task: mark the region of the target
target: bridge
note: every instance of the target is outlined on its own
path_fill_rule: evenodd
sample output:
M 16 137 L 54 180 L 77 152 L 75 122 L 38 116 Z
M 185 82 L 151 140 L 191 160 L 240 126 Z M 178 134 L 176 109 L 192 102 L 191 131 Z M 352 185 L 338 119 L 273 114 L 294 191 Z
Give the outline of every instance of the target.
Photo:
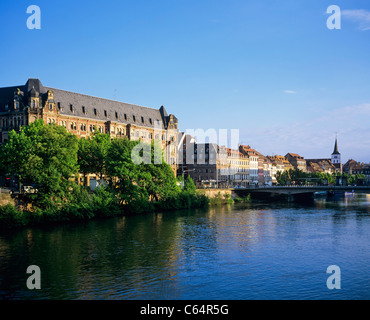
M 289 186 L 262 186 L 239 188 L 234 188 L 232 191 L 233 195 L 239 197 L 244 197 L 251 193 L 252 198 L 261 199 L 269 199 L 271 200 L 275 198 L 280 199 L 286 199 L 300 201 L 312 200 L 315 194 L 326 193 L 327 195 L 344 194 L 347 192 L 352 193 L 370 193 L 370 186 L 322 186 L 300 185 L 302 186 L 294 185 Z

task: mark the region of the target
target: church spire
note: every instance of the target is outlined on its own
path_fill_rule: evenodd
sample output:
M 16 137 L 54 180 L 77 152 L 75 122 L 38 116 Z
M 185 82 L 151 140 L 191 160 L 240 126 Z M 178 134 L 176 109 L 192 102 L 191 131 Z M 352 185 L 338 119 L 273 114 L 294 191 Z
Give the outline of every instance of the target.
M 334 150 L 332 154 L 335 155 L 333 154 L 338 154 L 339 155 L 340 154 L 338 150 L 338 147 L 337 138 L 336 136 Z

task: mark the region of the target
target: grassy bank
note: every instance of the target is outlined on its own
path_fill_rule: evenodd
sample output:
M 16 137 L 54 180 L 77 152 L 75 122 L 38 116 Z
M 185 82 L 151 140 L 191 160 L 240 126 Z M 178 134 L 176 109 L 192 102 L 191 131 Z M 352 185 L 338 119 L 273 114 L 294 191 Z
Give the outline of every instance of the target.
M 78 203 L 73 203 L 60 208 L 44 210 L 37 208 L 33 211 L 19 210 L 12 204 L 8 204 L 4 206 L 0 206 L 0 229 L 10 229 L 47 224 L 54 224 L 78 221 L 87 221 L 93 219 L 106 218 L 119 216 L 169 211 L 188 209 L 205 208 L 211 206 L 218 206 L 242 202 L 249 202 L 251 197 L 231 199 L 230 195 L 222 195 L 219 193 L 212 197 L 208 197 L 204 194 L 200 192 L 195 193 L 184 191 L 164 201 L 151 201 L 139 200 L 133 201 L 126 205 L 119 205 L 111 194 L 107 192 L 102 191 L 93 195 L 90 201 L 85 201 Z
M 90 201 L 69 204 L 60 208 L 50 209 L 44 210 L 37 208 L 31 211 L 25 210 L 18 210 L 14 205 L 10 204 L 0 207 L 0 229 L 8 229 L 45 224 L 60 223 L 76 221 L 84 221 L 101 218 L 107 218 L 117 216 L 129 215 L 186 209 L 197 208 L 203 208 L 209 206 L 209 200 L 205 195 L 197 193 L 193 194 L 185 191 L 163 201 L 152 201 L 140 200 L 132 201 L 126 205 L 119 205 L 111 195 L 107 193 L 94 194 Z

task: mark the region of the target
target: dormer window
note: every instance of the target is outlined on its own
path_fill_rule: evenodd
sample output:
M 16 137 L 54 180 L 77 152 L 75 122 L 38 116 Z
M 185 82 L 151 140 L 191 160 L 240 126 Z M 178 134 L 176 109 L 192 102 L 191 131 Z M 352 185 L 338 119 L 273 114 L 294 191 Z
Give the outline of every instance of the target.
M 124 119 L 127 120 L 127 114 L 124 114 Z
M 32 100 L 32 107 L 35 108 L 36 106 L 36 104 L 35 100 Z
M 82 110 L 83 114 L 86 114 L 86 111 L 85 106 L 82 106 Z
M 107 116 L 107 112 L 108 111 L 104 110 L 104 116 L 107 117 L 108 115 Z
M 73 114 L 74 112 L 74 108 L 72 104 L 70 104 L 70 110 Z
M 150 117 L 149 120 L 150 124 L 152 124 L 152 119 Z
M 144 122 L 144 117 L 141 117 L 141 120 L 143 124 Z
M 95 117 L 97 114 L 97 110 L 98 109 L 94 108 L 94 113 Z
M 118 112 L 115 112 L 115 118 L 118 119 Z
M 133 121 L 136 122 L 136 118 L 134 114 L 133 117 Z
M 17 102 L 19 101 L 15 102 L 15 109 L 18 109 L 19 107 L 19 102 Z
M 52 110 L 53 108 L 53 104 L 51 102 L 49 105 L 49 109 Z

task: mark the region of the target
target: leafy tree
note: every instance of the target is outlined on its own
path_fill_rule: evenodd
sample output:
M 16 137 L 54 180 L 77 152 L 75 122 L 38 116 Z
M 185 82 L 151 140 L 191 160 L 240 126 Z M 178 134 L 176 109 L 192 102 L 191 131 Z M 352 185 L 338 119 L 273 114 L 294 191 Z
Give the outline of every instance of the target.
M 78 155 L 81 171 L 84 175 L 89 174 L 97 174 L 101 179 L 106 172 L 106 159 L 107 155 L 111 142 L 110 136 L 108 134 L 104 134 L 96 130 L 95 130 L 91 137 L 84 139 L 80 139 L 79 144 L 79 150 Z
M 19 177 L 20 185 L 25 183 L 34 185 L 38 192 L 31 194 L 26 194 L 25 199 L 32 204 L 41 208 L 46 208 L 68 202 L 70 198 L 73 181 L 72 176 L 78 173 L 77 155 L 78 145 L 78 141 L 76 136 L 70 133 L 63 127 L 52 124 L 46 126 L 42 120 L 38 120 L 28 126 L 26 126 L 19 132 L 11 131 L 7 141 L 0 150 L 0 161 L 3 174 Z
M 190 176 L 188 176 L 185 182 L 184 191 L 186 191 L 192 194 L 194 194 L 196 190 L 196 186 L 193 180 Z
M 131 151 L 138 142 L 136 141 L 131 141 L 126 138 L 121 138 L 119 139 L 114 139 L 111 143 L 107 151 L 106 162 L 106 174 L 110 177 L 111 183 L 119 199 L 120 204 L 126 204 L 132 201 L 141 201 L 149 197 L 146 191 L 139 187 L 137 183 L 137 172 L 136 167 L 131 158 Z
M 291 178 L 289 172 L 287 171 L 282 171 L 284 172 L 278 171 L 276 174 L 276 179 L 278 184 L 282 185 L 286 185 L 291 182 Z

